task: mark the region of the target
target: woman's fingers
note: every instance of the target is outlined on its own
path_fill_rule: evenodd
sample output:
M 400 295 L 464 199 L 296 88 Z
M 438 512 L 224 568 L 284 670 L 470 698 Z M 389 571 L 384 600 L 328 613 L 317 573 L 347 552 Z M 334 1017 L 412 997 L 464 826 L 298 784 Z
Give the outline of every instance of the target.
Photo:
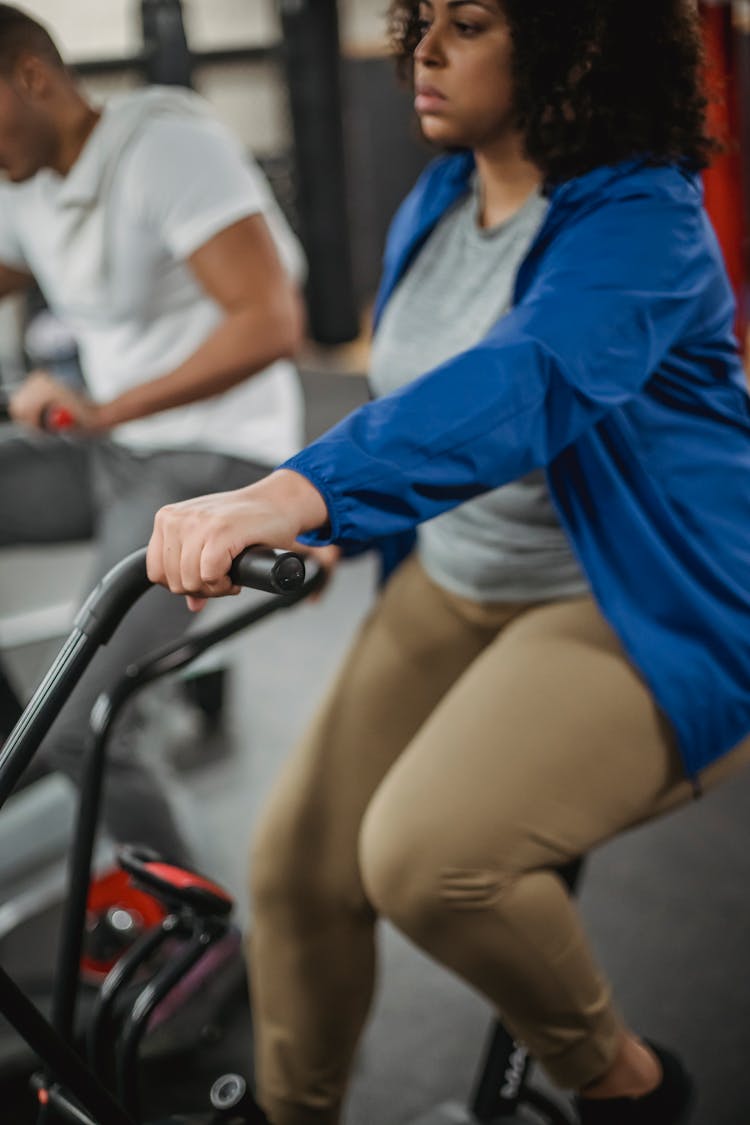
M 147 550 L 146 563 L 147 575 L 150 581 L 155 584 L 166 584 L 166 577 L 163 566 L 163 559 L 164 555 L 162 526 L 157 516 Z
M 291 546 L 300 532 L 325 523 L 327 512 L 322 497 L 306 479 L 293 472 L 280 470 L 251 486 L 231 492 L 220 493 L 166 506 L 156 514 L 153 534 L 149 545 L 147 561 L 149 579 L 168 587 L 172 592 L 189 595 L 194 609 L 205 598 L 239 593 L 229 577 L 233 560 L 248 546 L 263 545 L 282 548 Z
M 240 588 L 233 585 L 229 573 L 234 558 L 244 547 L 241 529 L 238 537 L 238 519 L 229 517 L 236 514 L 230 494 L 222 494 L 166 506 L 156 514 L 153 532 L 147 554 L 147 568 L 150 579 L 168 587 L 172 592 L 189 595 L 191 607 L 197 609 L 206 598 L 237 594 Z
M 238 541 L 236 531 L 228 527 L 217 531 L 204 542 L 198 562 L 200 589 L 208 589 L 219 594 L 226 594 L 239 591 L 238 587 L 233 586 L 229 574 L 235 557 L 242 551 L 244 544 Z
M 181 505 L 168 505 L 157 512 L 147 552 L 147 571 L 150 581 L 167 586 L 174 593 L 198 593 L 198 586 L 190 583 L 190 574 L 200 574 L 200 548 L 195 563 L 191 560 L 197 549 L 191 542 L 190 523 L 180 511 Z M 187 582 L 183 582 L 183 574 L 187 578 Z
M 182 583 L 183 553 L 186 545 L 181 532 L 179 520 L 171 505 L 158 514 L 162 519 L 163 526 L 162 537 L 163 542 L 162 553 L 162 567 L 166 582 L 171 591 L 177 593 L 198 592 L 186 590 Z

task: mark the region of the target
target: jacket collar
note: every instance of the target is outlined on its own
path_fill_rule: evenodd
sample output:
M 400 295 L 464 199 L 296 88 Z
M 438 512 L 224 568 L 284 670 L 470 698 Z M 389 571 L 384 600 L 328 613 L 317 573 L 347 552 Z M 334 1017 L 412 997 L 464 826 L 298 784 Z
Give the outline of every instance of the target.
M 437 159 L 428 166 L 398 212 L 391 229 L 386 248 L 382 278 L 376 299 L 374 317 L 376 326 L 389 297 L 413 259 L 445 212 L 468 192 L 475 163 L 472 152 L 463 150 Z M 574 212 L 580 212 L 601 201 L 643 187 L 635 182 L 639 173 L 647 169 L 652 173 L 649 191 L 653 191 L 654 173 L 660 173 L 660 189 L 675 197 L 701 189 L 699 176 L 675 164 L 657 168 L 644 157 L 603 166 L 547 189 L 550 206 L 545 220 L 519 272 L 554 235 Z

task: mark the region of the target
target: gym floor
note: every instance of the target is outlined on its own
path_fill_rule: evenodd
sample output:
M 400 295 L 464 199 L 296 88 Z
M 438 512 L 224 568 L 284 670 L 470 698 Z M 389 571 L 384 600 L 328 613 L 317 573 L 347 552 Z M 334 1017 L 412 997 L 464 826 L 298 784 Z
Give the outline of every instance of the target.
M 627 1018 L 641 1032 L 678 1049 L 700 1082 L 700 1100 L 691 1125 L 745 1125 L 750 1103 L 750 990 L 746 987 L 750 929 L 747 889 L 750 884 L 750 849 L 747 844 L 750 773 L 692 807 L 604 847 L 590 859 L 581 896 L 583 916 Z M 175 768 L 176 753 L 168 751 L 180 732 L 162 718 L 155 722 L 148 745 L 170 778 L 178 809 L 203 867 L 238 895 L 240 919 L 247 920 L 245 881 L 246 844 L 257 813 L 288 750 L 305 725 L 372 597 L 375 569 L 367 558 L 344 565 L 323 601 L 272 618 L 233 642 L 228 702 L 223 737 L 190 753 L 189 767 Z M 387 926 L 382 928 L 383 967 L 379 997 L 362 1049 L 347 1111 L 347 1125 L 404 1125 L 444 1100 L 463 1101 L 469 1096 L 490 1017 L 486 1004 L 455 978 L 428 961 Z M 367 391 L 361 378 L 306 375 L 312 435 L 365 399 Z M 221 1066 L 244 1047 L 247 1027 L 238 1027 L 237 1040 L 215 1049 Z M 24 1117 L 4 1100 L 3 1120 L 21 1125 Z

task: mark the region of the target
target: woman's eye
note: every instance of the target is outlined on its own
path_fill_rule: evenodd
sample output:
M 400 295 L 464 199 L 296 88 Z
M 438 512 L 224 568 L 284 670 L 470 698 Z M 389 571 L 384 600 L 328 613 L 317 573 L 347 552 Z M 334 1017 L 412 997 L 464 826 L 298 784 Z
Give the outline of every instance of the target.
M 430 24 L 428 20 L 424 19 L 419 19 L 417 22 L 417 30 L 420 37 L 424 37 L 429 30 Z
M 461 35 L 471 36 L 479 33 L 481 30 L 480 26 L 460 21 L 455 21 L 455 27 Z

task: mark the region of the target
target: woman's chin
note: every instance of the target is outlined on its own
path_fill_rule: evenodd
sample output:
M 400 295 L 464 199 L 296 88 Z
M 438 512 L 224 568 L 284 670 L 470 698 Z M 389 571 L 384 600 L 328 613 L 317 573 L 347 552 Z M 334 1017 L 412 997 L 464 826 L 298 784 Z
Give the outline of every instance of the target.
M 420 118 L 420 127 L 422 135 L 427 142 L 443 147 L 450 148 L 465 147 L 465 141 L 458 135 L 458 131 L 448 122 L 436 116 L 426 115 Z

